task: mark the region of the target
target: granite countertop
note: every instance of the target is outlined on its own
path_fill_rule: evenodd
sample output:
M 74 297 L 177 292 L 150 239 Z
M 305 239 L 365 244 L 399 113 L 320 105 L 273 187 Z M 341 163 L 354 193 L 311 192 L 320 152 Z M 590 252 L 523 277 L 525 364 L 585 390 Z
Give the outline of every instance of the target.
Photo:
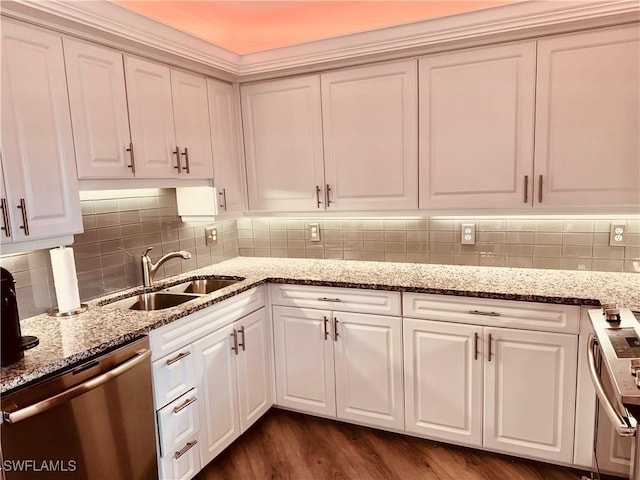
M 239 257 L 157 282 L 158 286 L 167 286 L 190 278 L 212 275 L 245 277 L 243 281 L 178 306 L 158 311 L 144 312 L 118 309 L 104 303 L 142 292 L 141 288 L 132 289 L 88 302 L 89 310 L 72 318 L 56 318 L 44 314 L 23 320 L 21 324 L 22 335 L 36 335 L 41 342 L 38 346 L 25 352 L 24 359 L 0 370 L 0 393 L 5 393 L 147 334 L 151 330 L 164 325 L 266 282 L 304 284 L 406 291 L 552 303 L 596 306 L 602 303 L 615 303 L 633 310 L 640 310 L 640 274 L 491 267 L 354 261 Z

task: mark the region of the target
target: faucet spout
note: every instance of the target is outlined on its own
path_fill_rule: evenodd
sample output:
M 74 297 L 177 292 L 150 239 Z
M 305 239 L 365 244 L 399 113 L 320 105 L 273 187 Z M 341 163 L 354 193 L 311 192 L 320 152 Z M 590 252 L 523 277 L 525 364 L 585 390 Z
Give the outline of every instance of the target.
M 167 261 L 173 258 L 191 259 L 191 253 L 183 250 L 179 251 L 171 252 L 163 256 L 154 264 L 148 254 L 153 248 L 149 246 L 141 258 L 141 262 L 143 283 L 143 287 L 153 287 L 153 280 L 159 268 Z

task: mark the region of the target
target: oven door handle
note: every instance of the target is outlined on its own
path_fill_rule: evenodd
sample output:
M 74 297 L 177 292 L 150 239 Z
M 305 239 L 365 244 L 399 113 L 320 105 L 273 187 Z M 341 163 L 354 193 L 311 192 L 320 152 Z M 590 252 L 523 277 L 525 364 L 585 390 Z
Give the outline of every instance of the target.
M 630 416 L 626 417 L 622 415 L 616 410 L 603 388 L 597 371 L 594 350 L 597 344 L 597 340 L 591 332 L 588 338 L 588 364 L 590 376 L 598 398 L 607 416 L 611 422 L 616 432 L 619 436 L 626 437 L 635 436 L 636 432 L 636 422 L 634 418 Z
M 16 423 L 41 413 L 71 400 L 100 386 L 130 370 L 151 357 L 151 349 L 144 349 L 136 352 L 136 355 L 123 363 L 108 371 L 50 397 L 36 403 L 12 412 L 2 412 L 3 420 L 8 423 Z

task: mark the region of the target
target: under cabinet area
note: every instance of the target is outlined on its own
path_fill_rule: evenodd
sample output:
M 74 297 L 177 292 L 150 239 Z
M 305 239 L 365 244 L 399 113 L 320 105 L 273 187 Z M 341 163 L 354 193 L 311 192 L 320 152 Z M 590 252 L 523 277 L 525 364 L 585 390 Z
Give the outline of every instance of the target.
M 569 464 L 573 458 L 579 308 L 561 305 L 548 305 L 519 302 L 404 293 L 404 329 L 406 430 L 418 435 L 528 457 Z M 546 320 L 544 328 L 552 332 L 535 331 Z

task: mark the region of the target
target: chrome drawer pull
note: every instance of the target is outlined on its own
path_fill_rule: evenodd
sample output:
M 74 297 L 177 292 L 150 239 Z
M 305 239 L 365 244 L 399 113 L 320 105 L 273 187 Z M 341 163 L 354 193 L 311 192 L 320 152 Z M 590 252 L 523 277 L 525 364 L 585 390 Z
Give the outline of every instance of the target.
M 476 331 L 474 334 L 474 360 L 477 360 L 478 358 L 478 345 L 479 335 Z
M 245 328 L 246 327 L 242 326 L 238 329 L 238 333 L 242 335 L 242 341 L 238 343 L 238 346 L 241 347 L 244 352 L 246 347 L 245 340 Z
M 29 236 L 28 216 L 27 214 L 26 207 L 26 203 L 23 197 L 22 199 L 21 197 L 19 205 L 16 207 L 21 210 L 23 225 L 19 227 L 20 229 L 24 230 L 25 236 Z
M 233 343 L 231 347 L 231 350 L 235 352 L 236 355 L 238 355 L 238 344 L 237 331 L 234 327 L 232 334 L 231 332 L 230 336 L 233 337 Z
M 222 200 L 220 203 L 220 208 L 223 208 L 226 212 L 227 208 L 226 191 L 225 187 L 224 189 L 223 187 L 219 193 L 219 194 L 222 198 Z
M 493 356 L 492 347 L 492 334 L 488 334 L 488 361 L 491 362 L 492 354 Z
M 323 203 L 320 199 L 321 186 L 316 185 L 316 207 L 319 208 L 321 207 L 319 206 Z
M 7 207 L 7 203 L 5 198 L 1 198 L 0 201 L 0 207 L 2 211 L 3 225 L 0 229 L 5 231 L 5 237 L 11 237 L 11 232 L 10 227 Z
M 337 298 L 331 298 L 323 297 L 317 299 L 318 301 L 335 302 L 341 302 L 341 299 Z
M 197 400 L 197 396 L 192 398 L 188 399 L 187 398 L 183 404 L 178 406 L 174 407 L 173 411 L 176 415 L 178 413 L 193 403 Z
M 525 204 L 528 203 L 528 191 L 529 179 L 528 175 L 525 175 L 524 178 L 524 202 Z
M 178 459 L 182 456 L 190 449 L 197 444 L 197 440 L 192 440 L 194 441 L 189 442 L 180 450 L 175 452 L 174 457 L 174 459 Z
M 328 325 L 329 319 L 325 316 L 323 317 L 324 321 L 323 325 L 324 331 L 324 339 L 327 340 L 329 336 Z
M 188 149 L 189 148 L 185 147 L 184 151 L 181 155 L 185 156 L 185 166 L 184 168 L 187 174 L 190 174 L 190 166 Z
M 129 147 L 127 148 L 126 149 L 127 152 L 130 152 L 131 164 L 126 166 L 129 168 L 131 168 L 133 174 L 135 174 L 135 162 L 134 155 L 133 144 L 131 143 L 129 143 Z
M 475 310 L 471 310 L 467 312 L 470 314 L 487 316 L 500 316 L 500 313 L 491 311 L 483 311 Z
M 339 335 L 338 330 L 338 326 L 339 322 L 337 318 L 334 317 L 334 341 L 337 342 L 338 340 Z
M 166 365 L 170 365 L 179 361 L 187 356 L 191 354 L 190 350 L 186 352 L 182 352 L 180 353 L 175 357 L 166 361 Z
M 174 155 L 176 155 L 177 165 L 173 167 L 173 168 L 178 170 L 178 174 L 181 174 L 182 172 L 182 166 L 180 156 L 180 151 L 178 146 L 176 146 L 176 150 L 171 153 Z

